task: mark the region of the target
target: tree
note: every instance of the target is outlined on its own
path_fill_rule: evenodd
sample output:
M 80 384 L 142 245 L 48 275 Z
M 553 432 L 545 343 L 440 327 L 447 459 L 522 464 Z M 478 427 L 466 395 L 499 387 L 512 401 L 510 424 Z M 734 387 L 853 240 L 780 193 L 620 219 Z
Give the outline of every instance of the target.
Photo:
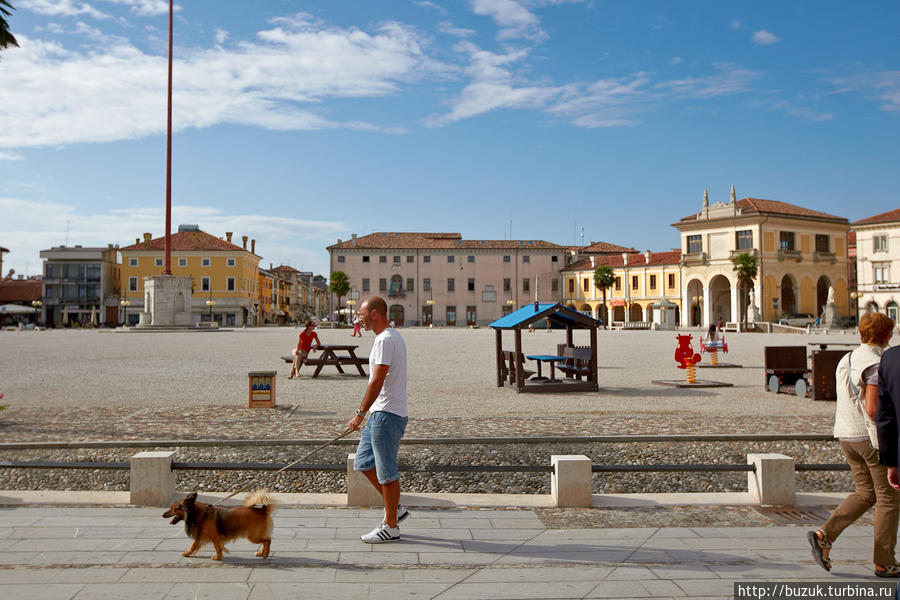
M 11 16 L 11 11 L 16 9 L 6 0 L 0 0 L 0 50 L 10 47 L 18 47 L 19 45 L 16 39 L 9 30 L 9 26 L 5 17 Z
M 595 287 L 601 290 L 603 301 L 603 306 L 606 307 L 606 290 L 612 286 L 615 282 L 615 274 L 611 267 L 604 265 L 600 265 L 595 268 L 593 278 Z M 604 324 L 607 326 L 610 319 L 607 311 L 607 323 Z
M 348 275 L 342 271 L 335 271 L 331 273 L 331 280 L 329 286 L 329 291 L 337 296 L 338 302 L 337 302 L 339 321 L 343 321 L 343 318 L 340 312 L 341 306 L 341 298 L 347 295 L 350 290 L 350 284 Z
M 741 303 L 741 316 L 742 322 L 746 327 L 747 319 L 747 294 L 752 286 L 758 273 L 758 261 L 756 255 L 749 253 L 742 253 L 732 257 L 733 269 L 737 276 L 741 291 L 740 293 Z

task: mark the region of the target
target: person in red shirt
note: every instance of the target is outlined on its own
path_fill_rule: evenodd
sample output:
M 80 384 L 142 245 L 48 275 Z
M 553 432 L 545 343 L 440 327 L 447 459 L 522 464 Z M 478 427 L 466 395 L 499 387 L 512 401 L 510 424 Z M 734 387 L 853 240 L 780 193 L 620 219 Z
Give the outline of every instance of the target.
M 300 368 L 307 357 L 310 351 L 315 351 L 321 346 L 321 342 L 318 337 L 315 331 L 315 322 L 310 320 L 306 322 L 306 326 L 299 336 L 297 345 L 293 352 L 294 358 L 288 379 L 301 378 L 300 372 Z M 316 347 L 312 347 L 313 339 L 316 343 Z

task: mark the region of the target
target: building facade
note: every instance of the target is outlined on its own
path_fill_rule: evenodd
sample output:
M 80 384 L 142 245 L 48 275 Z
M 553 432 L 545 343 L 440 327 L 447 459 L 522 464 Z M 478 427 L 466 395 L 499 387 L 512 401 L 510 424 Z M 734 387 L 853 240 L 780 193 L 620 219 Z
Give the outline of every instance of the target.
M 666 300 L 676 305 L 676 318 L 680 313 L 682 294 L 681 282 L 680 251 L 654 252 L 647 251 L 642 253 L 637 252 L 614 254 L 607 253 L 587 256 L 562 269 L 564 303 L 569 307 L 589 315 L 608 324 L 622 324 L 631 322 L 652 320 L 652 306 Z M 600 266 L 607 266 L 612 269 L 615 279 L 613 286 L 606 290 L 606 304 L 603 303 L 603 291 L 594 285 L 594 270 Z
M 255 252 L 255 240 L 251 240 L 251 249 L 247 249 L 248 236 L 242 236 L 243 247 L 231 243 L 232 233 L 227 231 L 223 240 L 200 230 L 196 225 L 181 225 L 171 237 L 171 269 L 173 276 L 192 276 L 192 325 L 210 319 L 224 326 L 258 325 L 260 297 L 258 265 L 261 258 Z M 121 298 L 129 304 L 122 306 L 123 316 L 126 311 L 128 324 L 138 324 L 140 312 L 144 311 L 144 277 L 163 274 L 165 237 L 153 239 L 150 233 L 145 233 L 143 241 L 137 239 L 135 244 L 120 249 L 121 258 L 119 287 Z
M 732 186 L 731 200 L 710 205 L 705 191 L 701 211 L 683 218 L 673 225 L 681 234 L 683 293 L 681 302 L 684 325 L 705 327 L 720 320 L 727 322 L 741 321 L 745 311 L 752 314 L 754 306 L 760 311 L 758 320 L 775 321 L 787 314 L 804 313 L 819 317 L 825 307 L 830 287 L 834 289 L 835 306 L 840 316 L 850 315 L 847 245 L 849 225 L 847 219 L 778 201 L 749 198 L 736 200 Z M 742 252 L 757 256 L 758 274 L 751 289 L 741 289 L 734 271 L 733 258 Z
M 44 260 L 43 277 L 42 322 L 49 326 L 89 325 L 114 325 L 119 322 L 118 309 L 120 282 L 120 270 L 117 261 L 117 249 L 111 245 L 107 247 L 85 247 L 77 245 L 73 247 L 61 246 L 40 251 L 40 257 Z
M 348 275 L 351 285 L 350 298 L 380 295 L 388 302 L 388 318 L 398 325 L 432 325 L 451 326 L 486 325 L 517 308 L 534 301 L 557 302 L 562 299 L 559 271 L 566 261 L 566 247 L 539 240 L 464 240 L 459 233 L 378 232 L 346 241 L 339 240 L 328 248 L 331 272 L 342 271 Z M 333 297 L 330 309 L 333 314 L 338 308 Z
M 900 208 L 851 223 L 856 235 L 857 270 L 857 296 L 854 306 L 866 311 L 877 311 L 885 313 L 897 323 L 900 316 L 900 250 Z

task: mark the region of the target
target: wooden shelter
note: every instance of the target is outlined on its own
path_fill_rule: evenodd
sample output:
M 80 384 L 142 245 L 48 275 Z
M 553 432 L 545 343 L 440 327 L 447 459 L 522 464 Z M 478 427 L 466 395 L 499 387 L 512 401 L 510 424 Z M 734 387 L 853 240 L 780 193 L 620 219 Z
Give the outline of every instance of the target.
M 489 324 L 496 332 L 497 387 L 509 386 L 519 392 L 573 392 L 598 390 L 597 371 L 597 328 L 603 323 L 561 304 L 540 304 L 536 301 Z M 536 381 L 525 381 L 534 372 L 524 366 L 525 357 L 522 350 L 522 330 L 547 318 L 554 329 L 566 329 L 566 343 L 559 345 L 559 352 L 568 358 L 558 369 L 568 374 L 565 378 Z M 574 329 L 587 329 L 590 333 L 590 348 L 575 348 L 573 340 Z M 514 337 L 514 351 L 504 351 L 502 336 L 504 330 L 512 330 Z M 577 365 L 578 361 L 583 361 L 583 365 Z

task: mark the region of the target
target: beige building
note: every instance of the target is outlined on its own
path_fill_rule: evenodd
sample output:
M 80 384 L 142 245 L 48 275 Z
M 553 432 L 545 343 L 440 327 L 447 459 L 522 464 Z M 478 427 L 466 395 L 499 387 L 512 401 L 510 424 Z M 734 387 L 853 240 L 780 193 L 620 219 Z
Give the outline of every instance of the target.
M 727 322 L 739 321 L 746 306 L 752 320 L 775 321 L 787 314 L 804 313 L 819 317 L 826 303 L 829 288 L 833 288 L 837 314 L 844 316 L 850 314 L 848 279 L 847 241 L 849 226 L 847 219 L 778 201 L 747 198 L 736 200 L 733 186 L 730 201 L 710 204 L 705 192 L 701 211 L 687 216 L 672 225 L 681 231 L 683 293 L 682 297 L 683 325 L 705 327 L 720 320 Z M 740 290 L 731 259 L 740 253 L 750 253 L 758 257 L 758 275 L 751 290 Z
M 858 298 L 855 305 L 869 311 L 879 311 L 885 313 L 898 323 L 898 302 L 900 302 L 900 208 L 851 223 L 856 235 Z
M 590 255 L 571 264 L 562 270 L 564 301 L 566 305 L 609 324 L 614 324 L 652 320 L 651 306 L 665 300 L 675 304 L 680 312 L 682 295 L 681 282 L 680 251 L 650 252 L 637 253 L 633 251 L 616 254 Z M 594 270 L 601 265 L 609 266 L 614 272 L 615 284 L 606 291 L 606 305 L 603 304 L 603 292 L 594 285 Z
M 445 325 L 449 326 L 486 325 L 517 308 L 538 299 L 542 302 L 558 302 L 561 298 L 559 271 L 566 261 L 566 247 L 539 240 L 465 240 L 457 233 L 378 232 L 346 241 L 339 240 L 328 248 L 330 259 L 330 272 L 343 271 L 348 275 L 351 286 L 350 297 L 364 298 L 378 294 L 387 300 L 390 320 L 399 325 Z M 336 297 L 331 306 L 332 313 L 337 310 Z

